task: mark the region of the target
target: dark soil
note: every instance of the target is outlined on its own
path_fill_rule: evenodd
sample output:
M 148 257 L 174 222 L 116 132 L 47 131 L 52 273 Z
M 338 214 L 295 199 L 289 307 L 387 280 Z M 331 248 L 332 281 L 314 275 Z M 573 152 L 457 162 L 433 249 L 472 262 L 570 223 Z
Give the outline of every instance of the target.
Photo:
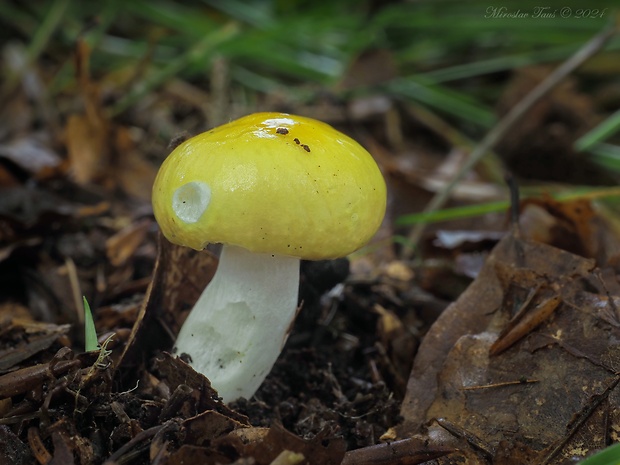
M 317 292 L 337 283 L 328 281 L 332 278 L 344 278 L 347 270 L 346 259 L 333 262 L 306 262 L 302 268 L 304 287 L 302 294 L 306 296 L 302 313 L 284 350 L 271 373 L 253 399 L 238 401 L 231 406 L 248 417 L 255 426 L 268 426 L 277 420 L 287 429 L 303 437 L 313 436 L 325 428 L 345 438 L 348 450 L 376 444 L 380 436 L 399 422 L 400 397 L 396 395 L 388 373 L 381 373 L 380 367 L 384 366 L 387 358 L 377 335 L 378 315 L 358 307 L 349 297 L 352 287 L 345 288 L 340 295 L 325 299 L 322 307 Z M 360 289 L 356 294 L 369 308 L 376 297 Z
M 75 325 L 62 325 L 63 295 L 53 288 L 61 262 L 53 257 L 60 246 L 80 263 L 81 277 L 96 275 L 100 245 L 93 239 L 100 236 L 93 230 L 80 231 L 81 222 L 72 232 L 61 231 L 48 247 L 21 248 L 1 265 L 6 279 L 2 283 L 3 309 L 0 362 L 3 374 L 0 378 L 1 414 L 0 455 L 15 463 L 181 463 L 188 447 L 202 459 L 234 464 L 244 458 L 270 464 L 275 453 L 243 448 L 225 434 L 244 426 L 266 427 L 275 434 L 290 434 L 294 436 L 268 440 L 273 450 L 281 440 L 287 445 L 295 437 L 318 458 L 317 447 L 327 449 L 327 463 L 340 463 L 343 452 L 380 443 L 380 437 L 401 421 L 399 411 L 408 372 L 416 347 L 412 333 L 405 331 L 407 344 L 396 348 L 389 342 L 395 333 L 381 324 L 383 317 L 375 305 L 394 308 L 404 316 L 413 314 L 391 302 L 396 292 L 382 276 L 357 281 L 350 274 L 348 260 L 302 263 L 300 293 L 302 309 L 279 360 L 253 399 L 242 399 L 227 407 L 218 400 L 205 378 L 161 352 L 172 346 L 162 338 L 150 343 L 154 350 L 136 369 L 116 371 L 132 328 L 142 317 L 139 309 L 154 261 L 155 235 L 150 234 L 132 261 L 132 279 L 113 297 L 92 308 L 100 331 L 115 336 L 101 353 L 80 354 L 81 329 Z M 197 439 L 191 435 L 193 421 L 218 429 L 203 415 L 217 413 L 227 427 Z M 24 295 L 40 300 L 40 306 L 52 321 L 37 324 L 19 298 Z M 321 447 L 312 442 L 319 438 Z

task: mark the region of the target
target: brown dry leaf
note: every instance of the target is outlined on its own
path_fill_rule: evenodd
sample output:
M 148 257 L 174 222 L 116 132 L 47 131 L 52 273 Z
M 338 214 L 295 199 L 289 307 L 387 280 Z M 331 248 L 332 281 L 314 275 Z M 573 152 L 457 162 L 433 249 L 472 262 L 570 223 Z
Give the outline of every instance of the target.
M 109 164 L 110 152 L 110 124 L 104 114 L 100 101 L 98 87 L 90 80 L 89 65 L 90 50 L 84 41 L 78 41 L 75 58 L 77 78 L 84 103 L 85 113 L 70 115 L 67 122 L 65 138 L 70 162 L 70 169 L 74 179 L 78 184 L 84 185 L 100 179 L 106 174 L 105 169 Z
M 88 116 L 75 114 L 69 117 L 67 122 L 66 131 L 66 142 L 70 163 L 70 170 L 73 178 L 78 185 L 86 185 L 100 179 L 105 172 L 105 169 L 108 163 L 108 127 L 101 122 L 93 122 L 89 120 Z
M 152 280 L 135 323 L 128 343 L 122 356 L 120 369 L 132 371 L 135 365 L 150 358 L 156 351 L 170 347 L 184 320 L 202 292 L 214 275 L 218 260 L 210 253 L 206 251 L 199 252 L 189 248 L 175 245 L 166 240 L 160 232 L 158 242 L 158 254 Z
M 594 268 L 592 261 L 546 245 L 524 241 L 510 234 L 497 245 L 478 277 L 465 293 L 442 314 L 424 339 L 415 360 L 402 410 L 405 420 L 398 433 L 403 437 L 416 433 L 451 436 L 462 451 L 445 458 L 437 459 L 436 464 L 474 464 L 487 463 L 522 464 L 525 457 L 537 463 L 559 464 L 603 447 L 620 423 L 620 392 L 616 389 L 620 367 L 620 297 L 609 297 L 606 290 L 615 288 L 603 282 L 605 274 Z M 498 355 L 492 356 L 492 349 L 502 331 L 517 320 L 531 318 L 539 310 L 538 321 L 526 330 L 520 329 L 520 337 Z M 502 452 L 507 444 L 512 444 L 519 452 L 514 454 Z
M 304 458 L 301 465 L 340 465 L 344 457 L 346 445 L 343 439 L 335 436 L 332 431 L 324 430 L 310 439 L 303 439 L 286 430 L 279 423 L 275 423 L 265 432 L 264 428 L 239 429 L 215 442 L 218 447 L 224 449 L 231 447 L 235 449 L 240 457 L 251 457 L 255 460 L 257 465 L 270 465 L 282 451 L 291 451 L 302 454 Z
M 184 434 L 184 444 L 178 449 L 170 454 L 166 463 L 171 464 L 198 463 L 207 465 L 221 463 L 228 463 L 232 460 L 226 452 L 221 452 L 210 445 L 216 440 L 238 429 L 249 430 L 255 429 L 246 424 L 235 420 L 227 416 L 212 410 L 208 410 L 185 420 L 182 423 Z
M 121 266 L 134 254 L 137 248 L 141 245 L 145 238 L 146 234 L 152 223 L 150 220 L 143 220 L 130 224 L 106 240 L 106 253 L 108 258 L 113 266 Z
M 77 207 L 75 213 L 77 218 L 102 215 L 108 211 L 111 205 L 106 201 L 102 201 L 98 203 L 91 205 L 82 205 Z
M 131 196 L 145 200 L 150 200 L 152 188 L 156 176 L 157 170 L 155 166 L 144 158 L 141 153 L 137 150 L 131 137 L 129 129 L 122 127 L 117 127 L 115 133 L 114 149 L 117 155 L 115 159 L 113 169 L 114 173 L 113 175 L 118 181 L 120 186 L 124 192 Z
M 152 186 L 156 173 L 156 168 L 142 156 L 136 148 L 129 129 L 112 123 L 104 111 L 100 95 L 99 85 L 91 80 L 88 67 L 90 51 L 84 42 L 79 42 L 76 52 L 76 60 L 77 76 L 84 105 L 84 113 L 69 115 L 65 131 L 65 138 L 69 159 L 69 169 L 77 184 L 84 185 L 95 182 L 109 189 L 119 186 L 130 196 L 146 200 L 150 199 Z
M 70 325 L 56 325 L 49 323 L 39 323 L 26 320 L 22 322 L 14 319 L 7 328 L 3 328 L 4 337 L 8 339 L 15 339 L 17 342 L 9 348 L 0 350 L 0 372 L 5 372 L 11 368 L 36 354 L 46 350 L 54 343 L 68 334 L 70 329 Z
M 203 375 L 195 371 L 186 363 L 179 358 L 164 352 L 155 361 L 155 368 L 158 373 L 160 378 L 165 381 L 172 392 L 176 390 L 181 386 L 185 386 L 189 387 L 188 397 L 192 399 L 193 408 L 197 411 L 202 412 L 209 410 L 215 411 L 229 418 L 238 424 L 248 426 L 249 422 L 246 417 L 229 408 L 219 400 L 217 393 L 211 386 L 207 378 Z M 179 412 L 170 412 L 174 414 Z
M 98 307 L 96 311 L 97 317 L 97 331 L 101 334 L 106 331 L 111 332 L 121 332 L 123 337 L 128 338 L 132 327 L 140 310 L 140 303 L 131 301 L 107 306 Z M 118 338 L 122 335 L 117 334 Z M 149 285 L 147 284 L 144 289 Z
M 18 319 L 25 322 L 26 321 L 35 322 L 28 308 L 18 303 L 8 301 L 0 304 L 0 331 L 5 331 L 8 326 L 12 324 L 14 320 Z
M 595 211 L 588 199 L 578 199 L 568 202 L 560 202 L 545 194 L 542 198 L 532 198 L 523 201 L 520 207 L 522 211 L 537 206 L 552 216 L 553 221 L 540 222 L 546 225 L 548 231 L 545 235 L 547 242 L 561 248 L 586 257 L 595 257 L 599 251 L 594 229 Z M 543 234 L 539 229 L 537 234 Z
M 213 465 L 218 465 L 226 463 L 230 463 L 230 457 L 226 454 L 219 452 L 207 447 L 201 447 L 184 444 L 177 450 L 171 453 L 167 460 L 162 462 L 162 465 L 177 465 L 190 464 Z
M 383 272 L 389 278 L 393 280 L 401 282 L 404 284 L 409 283 L 414 277 L 414 273 L 412 269 L 403 262 L 398 260 L 393 260 L 385 265 Z
M 186 420 L 182 423 L 186 433 L 185 440 L 186 444 L 200 446 L 205 445 L 216 439 L 233 431 L 239 428 L 247 428 L 247 424 L 240 422 L 222 414 L 212 410 L 208 410 Z

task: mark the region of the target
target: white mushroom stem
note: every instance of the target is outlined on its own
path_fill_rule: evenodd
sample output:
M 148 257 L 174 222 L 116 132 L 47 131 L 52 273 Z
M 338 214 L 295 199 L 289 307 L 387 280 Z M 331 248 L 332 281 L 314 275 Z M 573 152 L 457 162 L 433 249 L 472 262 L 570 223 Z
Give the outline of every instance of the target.
M 296 313 L 299 281 L 299 258 L 254 253 L 242 248 L 224 245 L 217 270 L 211 282 L 198 300 L 179 333 L 175 346 L 177 354 L 187 353 L 190 357 L 192 367 L 206 376 L 226 403 L 242 397 L 251 398 L 273 366 L 281 351 Z

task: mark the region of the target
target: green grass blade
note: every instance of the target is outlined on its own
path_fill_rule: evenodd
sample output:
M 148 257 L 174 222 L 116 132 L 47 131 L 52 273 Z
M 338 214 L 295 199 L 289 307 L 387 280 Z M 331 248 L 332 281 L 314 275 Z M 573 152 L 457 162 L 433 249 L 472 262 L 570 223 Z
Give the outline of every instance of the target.
M 125 4 L 125 8 L 128 13 L 146 21 L 147 24 L 163 26 L 169 28 L 182 34 L 184 41 L 188 45 L 204 35 L 204 33 L 216 27 L 218 23 L 206 15 L 200 10 L 191 7 L 179 2 L 154 2 L 146 0 L 134 0 Z
M 590 160 L 602 167 L 620 173 L 620 146 L 602 143 L 598 143 L 589 148 L 590 156 Z
M 484 128 L 489 128 L 495 123 L 496 118 L 493 112 L 466 95 L 456 91 L 445 88 L 417 78 L 397 79 L 387 84 L 387 92 L 393 94 L 420 102 L 433 108 L 443 112 L 477 124 Z
M 84 313 L 85 335 L 85 351 L 87 352 L 94 351 L 99 349 L 96 331 L 92 314 L 90 307 L 86 298 L 83 296 Z
M 240 21 L 259 27 L 263 27 L 269 24 L 273 21 L 272 10 L 273 5 L 269 2 L 252 2 L 236 0 L 228 0 L 224 2 L 217 0 L 203 0 L 203 2 L 225 14 Z
M 460 64 L 446 67 L 435 70 L 422 73 L 418 75 L 437 83 L 464 79 L 497 72 L 511 70 L 542 63 L 546 63 L 564 59 L 574 53 L 578 47 L 573 45 L 568 46 L 563 46 L 542 50 L 496 57 L 481 60 L 469 63 Z
M 399 226 L 405 226 L 419 224 L 426 224 L 472 217 L 492 213 L 507 211 L 509 207 L 509 201 L 496 201 L 487 203 L 450 208 L 429 212 L 422 212 L 411 214 L 403 215 L 396 219 L 395 224 Z M 592 200 L 601 198 L 620 197 L 620 188 L 616 187 L 597 188 L 585 187 L 575 188 L 570 191 L 557 194 L 552 194 L 552 198 L 560 202 L 566 202 L 582 198 Z M 539 197 L 543 191 L 536 189 L 527 191 L 530 197 Z
M 584 151 L 589 149 L 596 144 L 605 140 L 620 130 L 620 109 L 606 119 L 600 124 L 578 139 L 574 144 L 576 151 Z
M 580 462 L 579 461 L 579 465 L 616 465 L 620 464 L 620 444 L 617 443 L 595 454 Z
M 39 56 L 43 50 L 49 43 L 51 36 L 57 29 L 61 22 L 70 3 L 70 0 L 58 0 L 53 3 L 53 5 L 45 16 L 43 21 L 33 37 L 28 49 L 28 57 L 31 62 L 34 62 Z
M 509 206 L 509 201 L 499 201 L 482 204 L 471 205 L 460 207 L 448 208 L 431 212 L 425 212 L 403 215 L 396 219 L 396 225 L 410 225 L 424 223 L 432 223 L 465 218 L 503 211 L 507 210 Z

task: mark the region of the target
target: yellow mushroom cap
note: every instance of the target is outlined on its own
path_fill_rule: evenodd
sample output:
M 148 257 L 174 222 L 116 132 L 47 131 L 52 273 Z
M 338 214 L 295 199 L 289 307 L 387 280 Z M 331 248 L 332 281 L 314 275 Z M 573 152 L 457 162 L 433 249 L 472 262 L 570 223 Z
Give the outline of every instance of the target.
M 174 149 L 161 166 L 153 187 L 153 205 L 155 217 L 164 235 L 172 242 L 201 250 L 210 242 L 240 246 L 253 252 L 285 255 L 314 260 L 335 258 L 347 255 L 364 245 L 376 232 L 384 216 L 386 204 L 386 188 L 384 180 L 372 156 L 355 141 L 326 124 L 313 119 L 281 113 L 257 113 L 236 120 L 191 138 Z

